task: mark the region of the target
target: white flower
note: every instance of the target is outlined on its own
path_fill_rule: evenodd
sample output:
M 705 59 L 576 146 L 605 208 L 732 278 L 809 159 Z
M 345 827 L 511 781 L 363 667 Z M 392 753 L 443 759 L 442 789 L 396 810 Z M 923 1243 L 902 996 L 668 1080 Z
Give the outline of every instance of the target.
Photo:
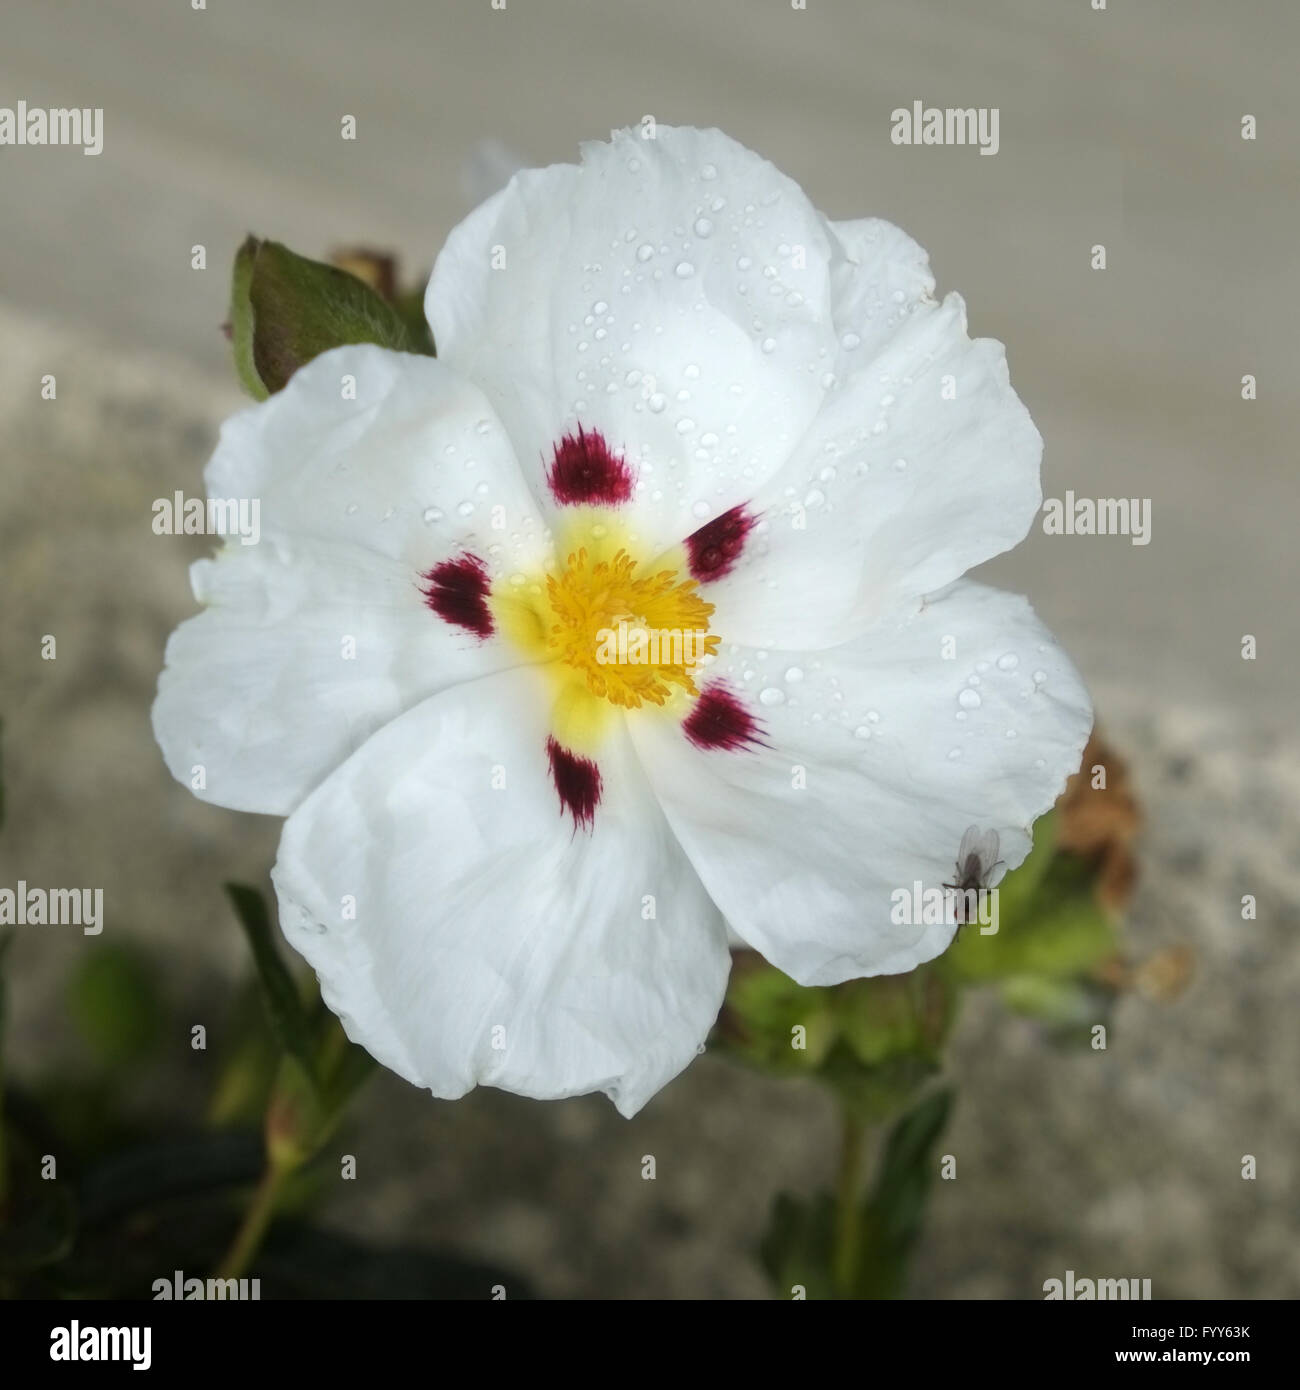
M 967 338 L 962 300 L 935 301 L 925 253 L 885 221 L 827 222 L 788 177 L 717 131 L 660 128 L 652 142 L 628 131 L 582 149 L 582 164 L 522 172 L 452 232 L 426 292 L 437 360 L 351 345 L 315 358 L 277 395 L 228 421 L 205 478 L 211 496 L 260 498 L 263 541 L 196 564 L 192 585 L 205 610 L 172 635 L 153 719 L 172 773 L 224 806 L 288 816 L 273 876 L 285 935 L 316 969 L 326 1002 L 379 1061 L 442 1098 L 484 1083 L 540 1098 L 604 1090 L 628 1116 L 690 1061 L 716 1018 L 729 970 L 727 927 L 802 984 L 911 970 L 948 946 L 953 925 L 900 927 L 889 920 L 893 890 L 945 882 L 968 826 L 996 828 L 1008 869 L 1028 853 L 1031 827 L 1077 766 L 1092 715 L 1076 672 L 1023 600 L 962 579 L 966 570 L 1021 540 L 1038 510 L 1041 439 L 1009 383 L 1001 345 Z M 602 661 L 598 643 L 619 625 L 709 633 L 701 664 Z

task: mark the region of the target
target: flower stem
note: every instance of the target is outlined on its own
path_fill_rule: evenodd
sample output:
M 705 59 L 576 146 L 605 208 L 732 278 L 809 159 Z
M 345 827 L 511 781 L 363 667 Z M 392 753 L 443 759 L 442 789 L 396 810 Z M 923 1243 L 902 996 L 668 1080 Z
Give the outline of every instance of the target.
M 286 1171 L 276 1166 L 268 1164 L 245 1211 L 243 1219 L 234 1239 L 219 1266 L 216 1277 L 223 1279 L 241 1278 L 249 1264 L 260 1248 L 270 1224 L 282 1187 Z
M 836 1194 L 836 1218 L 833 1257 L 833 1276 L 842 1294 L 848 1295 L 852 1288 L 857 1267 L 861 1224 L 859 1202 L 865 1127 L 845 1110 L 842 1114 L 842 1128 L 840 1158 Z

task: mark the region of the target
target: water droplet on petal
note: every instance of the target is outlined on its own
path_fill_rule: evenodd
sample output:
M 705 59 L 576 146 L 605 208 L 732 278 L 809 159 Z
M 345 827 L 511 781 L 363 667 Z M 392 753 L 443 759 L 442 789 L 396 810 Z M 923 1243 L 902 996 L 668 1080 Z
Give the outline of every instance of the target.
M 690 261 L 682 261 L 677 264 L 675 268 L 675 275 L 680 279 L 684 279 L 689 278 L 695 274 L 695 266 Z
M 997 663 L 997 667 L 1001 670 L 1007 671 L 1014 670 L 1019 664 L 1019 657 L 1013 653 L 1007 653 L 998 658 Z
M 801 667 L 793 666 L 786 670 L 784 679 L 788 682 L 801 682 L 804 678 L 804 673 Z
M 648 243 L 643 243 L 638 248 L 636 252 L 637 260 L 644 263 L 652 258 L 655 253 L 652 245 Z
M 759 697 L 760 703 L 766 706 L 774 706 L 785 702 L 786 697 L 783 691 L 775 687 L 767 687 L 760 692 Z
M 696 235 L 702 238 L 706 238 L 710 236 L 713 230 L 713 223 L 709 218 L 701 217 L 694 222 L 693 229 Z
M 965 709 L 974 709 L 979 708 L 982 702 L 980 695 L 973 689 L 968 688 L 961 691 L 958 697 L 958 703 Z
M 438 507 L 427 507 L 422 514 L 423 521 L 427 524 L 432 524 L 443 519 L 444 514 Z

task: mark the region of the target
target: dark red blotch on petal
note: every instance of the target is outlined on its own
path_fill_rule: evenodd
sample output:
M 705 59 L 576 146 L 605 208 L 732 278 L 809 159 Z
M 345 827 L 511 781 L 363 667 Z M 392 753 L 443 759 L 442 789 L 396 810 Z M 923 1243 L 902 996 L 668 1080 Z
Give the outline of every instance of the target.
M 551 776 L 562 806 L 573 818 L 575 826 L 590 829 L 594 823 L 594 813 L 600 799 L 602 788 L 601 775 L 594 761 L 574 754 L 559 744 L 554 737 L 548 737 L 547 747 Z
M 683 725 L 686 736 L 695 747 L 705 750 L 735 751 L 763 743 L 761 728 L 741 702 L 725 685 L 715 683 L 704 688 Z
M 483 640 L 492 635 L 493 622 L 487 601 L 490 585 L 486 566 L 480 558 L 467 552 L 452 560 L 443 561 L 421 576 L 425 583 L 421 591 L 428 606 L 446 622 L 461 627 Z
M 576 435 L 566 434 L 555 447 L 553 460 L 548 470 L 548 483 L 555 500 L 564 506 L 583 504 L 613 506 L 629 500 L 632 495 L 634 480 L 631 470 L 623 458 L 613 453 L 602 435 L 597 431 L 586 431 L 580 426 Z
M 743 550 L 747 538 L 757 520 L 741 505 L 729 510 L 700 528 L 686 540 L 690 571 L 697 580 L 703 582 L 723 577 L 733 569 Z

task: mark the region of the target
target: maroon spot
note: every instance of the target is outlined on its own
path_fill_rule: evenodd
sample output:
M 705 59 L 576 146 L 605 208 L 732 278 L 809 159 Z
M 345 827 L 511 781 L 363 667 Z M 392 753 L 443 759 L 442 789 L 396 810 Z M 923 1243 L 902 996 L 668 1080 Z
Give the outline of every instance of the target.
M 627 462 L 612 452 L 602 435 L 596 431 L 586 432 L 579 426 L 576 436 L 566 434 L 555 448 L 553 461 L 548 469 L 548 484 L 557 502 L 563 505 L 587 504 L 613 506 L 629 500 L 632 495 L 634 480 Z
M 694 746 L 703 750 L 720 749 L 734 751 L 763 743 L 760 727 L 734 694 L 726 686 L 714 683 L 703 690 L 683 725 L 686 736 Z
M 441 562 L 420 577 L 426 582 L 421 591 L 427 605 L 445 621 L 470 631 L 482 640 L 492 635 L 494 623 L 486 600 L 490 585 L 486 567 L 483 561 L 473 554 L 466 553 L 455 559 Z
M 686 540 L 690 571 L 695 578 L 702 582 L 721 578 L 732 570 L 743 550 L 747 536 L 756 523 L 756 518 L 749 515 L 744 506 L 740 504 L 701 527 Z
M 563 808 L 571 814 L 575 827 L 592 828 L 594 821 L 594 813 L 601 796 L 602 785 L 600 772 L 594 761 L 575 755 L 564 748 L 552 737 L 548 737 L 547 747 L 551 776 Z

